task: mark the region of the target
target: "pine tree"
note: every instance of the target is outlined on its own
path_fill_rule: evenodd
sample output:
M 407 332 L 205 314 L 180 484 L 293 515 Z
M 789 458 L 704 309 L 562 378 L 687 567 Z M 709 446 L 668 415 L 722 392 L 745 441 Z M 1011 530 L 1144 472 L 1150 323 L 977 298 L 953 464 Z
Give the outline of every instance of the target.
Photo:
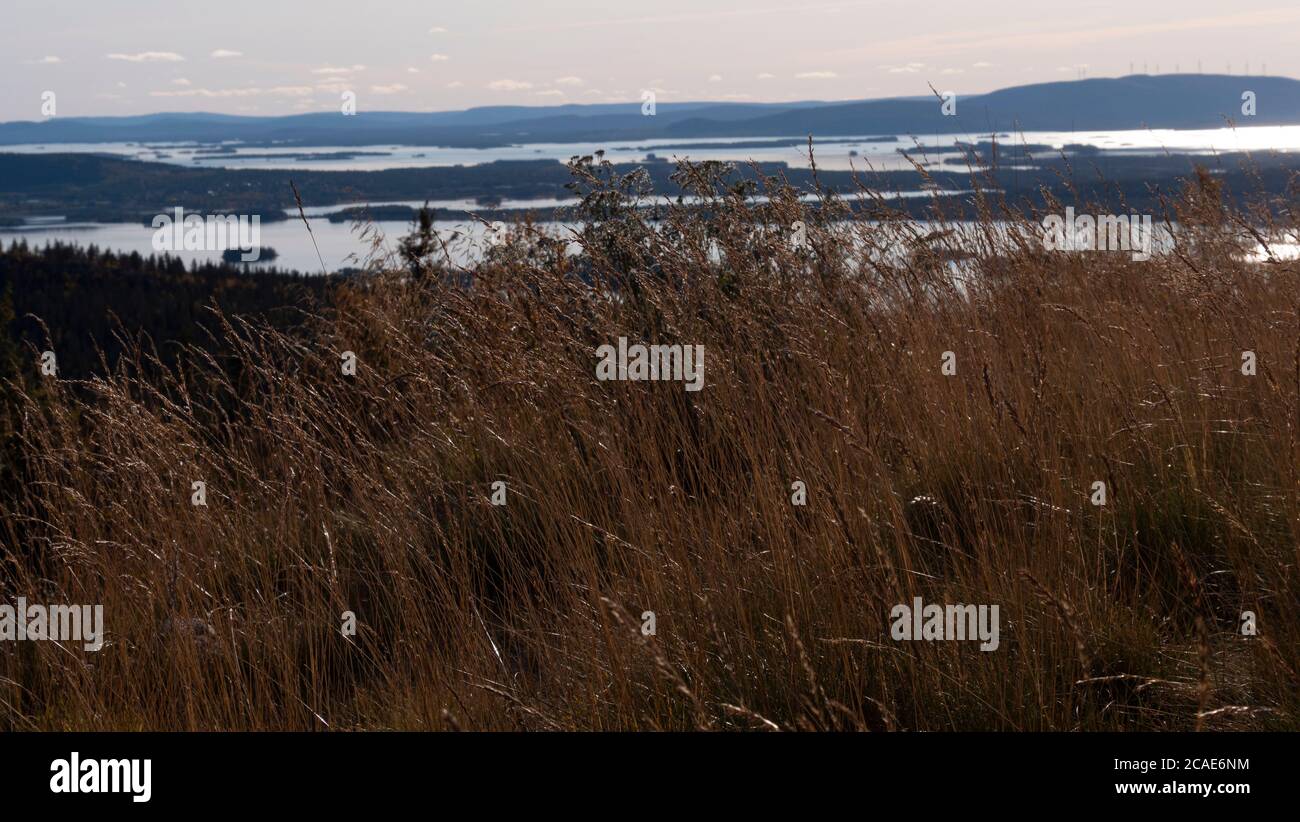
M 428 206 L 427 200 L 418 213 L 412 225 L 412 232 L 400 240 L 400 253 L 412 276 L 417 281 L 423 278 L 426 268 L 429 264 L 426 260 L 436 251 L 437 239 L 433 225 L 435 211 Z

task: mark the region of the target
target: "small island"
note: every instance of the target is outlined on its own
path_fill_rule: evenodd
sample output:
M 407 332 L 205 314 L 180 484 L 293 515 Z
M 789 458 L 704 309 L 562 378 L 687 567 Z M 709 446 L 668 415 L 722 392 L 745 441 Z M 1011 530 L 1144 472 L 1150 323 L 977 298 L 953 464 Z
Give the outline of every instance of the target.
M 274 248 L 267 246 L 251 249 L 240 249 L 232 248 L 222 251 L 222 261 L 228 264 L 250 264 L 254 262 L 265 262 L 272 261 L 278 258 L 278 253 Z M 255 260 L 247 261 L 242 256 L 250 251 L 257 251 L 258 255 Z

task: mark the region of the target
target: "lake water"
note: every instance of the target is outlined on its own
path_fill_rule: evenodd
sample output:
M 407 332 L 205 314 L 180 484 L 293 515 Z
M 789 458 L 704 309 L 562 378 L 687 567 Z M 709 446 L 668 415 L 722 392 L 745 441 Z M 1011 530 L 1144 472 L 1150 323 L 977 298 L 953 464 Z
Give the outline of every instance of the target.
M 667 159 L 786 162 L 792 166 L 807 166 L 806 144 L 797 137 L 783 138 L 798 144 L 781 145 L 782 138 L 734 138 L 721 138 L 531 144 L 479 149 L 414 146 L 311 147 L 265 147 L 226 143 L 215 153 L 213 145 L 114 143 L 0 146 L 0 152 L 39 154 L 69 152 L 104 153 L 194 167 L 272 169 L 362 170 L 479 164 L 501 160 L 546 159 L 563 161 L 603 149 L 612 162 L 638 162 L 650 154 Z M 1139 154 L 1250 151 L 1300 151 L 1300 126 L 1260 126 L 1201 130 L 1166 130 L 1031 132 L 1016 135 L 1014 142 L 1061 147 L 1071 144 L 1090 145 L 1105 152 Z M 875 135 L 817 140 L 815 146 L 818 166 L 825 169 L 911 169 L 897 149 L 951 148 L 955 141 L 978 142 L 991 135 L 894 136 L 883 139 Z M 116 251 L 154 253 L 151 227 L 135 224 L 62 223 L 58 218 L 44 218 L 19 228 L 0 228 L 0 241 L 6 245 L 19 237 L 36 246 L 55 241 L 91 244 Z M 353 203 L 305 208 L 327 271 L 351 265 L 353 256 L 364 256 L 370 248 L 347 223 L 329 223 L 324 216 L 350 206 L 421 205 L 420 200 L 395 203 Z M 302 220 L 262 224 L 260 244 L 274 248 L 280 256 L 268 265 L 308 272 L 319 272 L 323 267 Z M 455 244 L 453 257 L 459 264 L 471 260 L 483 237 L 483 225 L 465 219 L 437 221 L 436 226 L 444 238 L 468 237 L 470 241 Z M 408 221 L 384 221 L 373 224 L 391 248 L 411 229 Z M 429 200 L 442 214 L 472 212 L 482 207 L 468 200 Z M 573 201 L 509 199 L 500 206 L 509 209 L 542 208 L 570 205 Z M 184 260 L 220 260 L 219 251 L 179 251 Z M 929 155 L 934 162 L 950 159 L 964 164 L 960 155 Z M 302 156 L 335 152 L 347 156 L 332 158 Z M 927 192 L 904 192 L 902 196 L 928 196 Z M 997 134 L 1000 143 L 1013 142 L 1008 135 Z
M 667 159 L 784 162 L 794 167 L 807 166 L 806 137 L 796 135 L 786 138 L 726 138 L 619 140 L 596 143 L 537 143 L 488 148 L 464 148 L 388 145 L 362 146 L 254 146 L 223 142 L 216 153 L 212 144 L 161 143 L 40 144 L 0 146 L 0 152 L 29 153 L 103 153 L 193 167 L 257 169 L 350 170 L 369 171 L 413 167 L 474 165 L 501 160 L 545 159 L 563 161 L 603 149 L 611 162 L 637 162 L 652 154 Z M 1200 130 L 1144 130 L 1053 132 L 998 133 L 998 141 L 1062 147 L 1071 144 L 1091 146 L 1107 152 L 1153 154 L 1168 151 L 1193 154 L 1240 151 L 1300 151 L 1300 126 L 1254 126 Z M 868 135 L 819 139 L 814 142 L 818 166 L 827 170 L 872 169 L 883 171 L 911 169 L 897 150 L 950 147 L 958 140 L 969 143 L 990 139 L 990 134 L 878 136 Z M 340 157 L 303 156 L 335 153 Z
M 372 250 L 369 240 L 360 236 L 352 222 L 329 222 L 328 215 L 350 207 L 398 205 L 420 208 L 424 201 L 387 201 L 303 207 L 311 225 L 310 235 L 295 209 L 286 210 L 290 220 L 260 223 L 260 246 L 273 248 L 279 255 L 275 260 L 255 263 L 254 267 L 276 267 L 314 273 L 330 271 L 355 265 L 353 255 L 361 258 Z M 12 241 L 25 240 L 30 247 L 55 242 L 95 245 L 113 251 L 146 255 L 158 253 L 153 246 L 154 228 L 143 224 L 66 222 L 57 217 L 31 218 L 24 227 L 0 227 L 0 243 L 7 247 Z M 449 247 L 453 261 L 463 266 L 479 255 L 487 229 L 482 223 L 467 219 L 435 220 L 435 227 Z M 386 249 L 395 251 L 397 242 L 412 230 L 410 220 L 385 220 L 368 223 L 387 240 Z M 472 200 L 429 200 L 429 205 L 444 214 L 470 212 L 483 209 Z M 549 208 L 575 205 L 573 200 L 540 199 L 536 200 L 504 200 L 502 208 Z M 188 263 L 221 260 L 221 251 L 182 250 L 174 253 Z M 538 224 L 552 231 L 565 231 L 566 223 L 548 222 Z M 898 193 L 902 197 L 929 197 L 931 192 L 917 191 Z M 684 204 L 699 201 L 697 197 L 683 197 Z M 676 200 L 665 197 L 657 199 L 665 205 Z M 942 191 L 938 194 L 960 194 L 960 191 Z M 816 195 L 807 195 L 802 199 L 813 200 Z M 758 201 L 767 199 L 760 196 L 751 199 Z
M 311 219 L 311 236 L 302 220 L 295 220 L 261 224 L 260 229 L 260 245 L 274 248 L 279 256 L 273 261 L 265 261 L 252 264 L 254 268 L 276 267 L 310 273 L 321 273 L 323 258 L 325 270 L 332 271 L 359 264 L 352 257 L 363 258 L 370 250 L 370 244 L 356 233 L 350 223 L 331 223 L 323 219 Z M 0 242 L 7 248 L 12 241 L 22 240 L 36 247 L 55 242 L 92 245 L 122 253 L 137 252 L 144 256 L 157 253 L 152 244 L 154 231 L 151 227 L 135 223 L 69 223 L 26 227 L 20 230 L 0 229 Z M 435 226 L 439 233 L 450 244 L 455 263 L 464 264 L 475 256 L 469 243 L 482 244 L 484 229 L 481 224 L 452 221 L 436 221 Z M 399 240 L 411 231 L 409 221 L 381 221 L 373 224 L 376 230 L 386 238 L 385 249 L 395 251 Z M 184 250 L 173 253 L 187 262 L 221 262 L 221 251 Z M 470 243 L 457 240 L 456 234 L 469 238 Z
M 331 223 L 322 218 L 311 219 L 312 235 L 300 219 L 261 225 L 261 244 L 276 249 L 278 259 L 251 264 L 255 268 L 276 267 L 310 273 L 322 272 L 322 258 L 325 269 L 331 271 L 360 264 L 373 250 L 373 244 L 348 223 Z M 19 238 L 36 247 L 53 242 L 74 243 L 129 253 L 133 251 L 145 256 L 157 253 L 152 246 L 153 228 L 133 223 L 98 224 L 86 223 L 33 226 L 18 231 L 0 229 L 0 244 L 6 246 Z M 483 223 L 445 220 L 435 222 L 434 227 L 447 245 L 453 263 L 466 266 L 479 257 L 491 239 Z M 378 248 L 379 254 L 395 255 L 398 241 L 411 231 L 407 221 L 380 221 L 369 224 L 384 239 Z M 1284 260 L 1300 259 L 1300 242 L 1288 236 L 1272 246 L 1273 255 Z M 220 261 L 220 251 L 180 251 L 175 254 L 187 262 Z M 574 224 L 551 222 L 537 224 L 537 228 L 553 236 L 567 236 Z M 1250 255 L 1258 261 L 1266 257 L 1261 246 Z

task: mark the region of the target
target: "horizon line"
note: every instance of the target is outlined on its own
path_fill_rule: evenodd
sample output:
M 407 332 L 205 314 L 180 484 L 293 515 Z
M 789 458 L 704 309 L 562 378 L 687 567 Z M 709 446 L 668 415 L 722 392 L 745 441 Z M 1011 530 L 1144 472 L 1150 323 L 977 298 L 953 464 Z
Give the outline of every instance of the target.
M 133 114 L 95 115 L 64 115 L 36 120 L 0 120 L 0 126 L 23 124 L 45 124 L 58 120 L 120 120 L 145 117 L 184 116 L 206 116 L 236 119 L 276 119 L 336 113 L 332 103 L 317 111 L 302 111 L 280 114 L 235 114 L 206 110 L 188 111 L 164 110 Z M 1158 74 L 1136 72 L 1116 76 L 1086 77 L 1064 80 L 1052 80 L 1001 87 L 981 92 L 953 92 L 961 96 L 983 96 L 1013 89 L 1050 85 L 1069 85 L 1094 82 L 1106 82 L 1139 77 L 1147 78 L 1196 77 L 1285 80 L 1300 82 L 1300 77 L 1275 74 L 1228 74 L 1212 72 L 1166 72 Z M 880 97 L 855 97 L 836 99 L 807 98 L 791 100 L 712 100 L 708 99 L 657 101 L 656 106 L 667 107 L 690 105 L 699 106 L 747 106 L 839 105 L 843 104 L 926 99 L 933 96 L 932 92 L 912 95 L 896 95 Z M 451 109 L 381 109 L 358 111 L 355 115 L 408 114 L 454 114 L 486 109 L 519 109 L 532 110 L 566 108 L 590 108 L 606 106 L 641 106 L 642 100 L 630 99 L 626 101 L 587 102 L 565 102 L 546 104 L 496 104 L 486 103 Z

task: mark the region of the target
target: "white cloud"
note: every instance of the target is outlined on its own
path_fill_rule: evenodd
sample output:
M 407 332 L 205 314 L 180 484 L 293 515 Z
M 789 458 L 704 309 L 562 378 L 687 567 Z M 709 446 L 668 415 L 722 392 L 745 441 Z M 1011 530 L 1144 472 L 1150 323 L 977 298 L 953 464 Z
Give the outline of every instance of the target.
M 972 64 L 972 68 L 989 68 L 994 66 L 995 64 L 988 62 L 984 61 L 980 61 Z
M 447 88 L 458 88 L 463 87 L 464 83 L 458 80 L 457 81 L 453 81 L 447 84 Z
M 191 81 L 186 78 L 176 78 L 171 81 L 173 85 L 182 86 L 191 86 Z
M 430 60 L 433 62 L 445 62 L 450 59 L 447 55 L 435 53 L 430 55 Z
M 952 68 L 944 68 L 941 73 L 943 75 L 956 75 L 964 73 L 964 69 Z
M 535 92 L 535 96 L 548 97 L 564 97 L 566 93 L 561 90 L 555 89 L 546 90 Z
M 143 52 L 135 54 L 111 53 L 105 56 L 109 59 L 140 63 L 147 62 L 175 62 L 185 60 L 182 56 L 173 52 Z
M 428 34 L 436 34 L 447 33 L 448 30 L 444 27 L 440 26 L 434 26 L 429 29 Z
M 510 91 L 529 90 L 533 88 L 533 84 L 525 81 L 518 81 L 511 79 L 503 79 L 490 82 L 486 88 L 495 91 Z
M 414 67 L 408 67 L 406 70 L 408 74 L 419 74 L 420 70 Z
M 580 77 L 572 76 L 564 76 L 556 79 L 554 82 L 559 85 L 574 86 L 582 85 L 584 81 Z
M 49 65 L 58 64 L 62 62 L 61 58 L 57 56 L 46 56 L 38 60 L 28 61 L 30 63 L 44 65 Z
M 838 76 L 836 72 L 830 71 L 812 71 L 808 72 L 801 72 L 794 75 L 796 79 L 832 79 Z
M 364 65 L 355 65 L 348 67 L 324 67 L 312 70 L 312 74 L 325 75 L 330 75 L 347 74 L 362 71 L 366 68 Z
M 375 94 L 384 95 L 396 94 L 406 90 L 408 86 L 398 83 L 389 85 L 374 85 L 370 86 L 370 91 Z
M 763 80 L 774 79 L 776 75 L 769 73 L 765 72 L 757 75 L 755 79 Z
M 722 75 L 718 74 L 713 74 L 707 79 L 711 83 L 717 83 L 722 81 L 723 79 Z
M 242 57 L 243 53 L 238 51 L 225 49 L 216 49 L 210 53 L 210 58 L 220 59 L 229 58 Z

